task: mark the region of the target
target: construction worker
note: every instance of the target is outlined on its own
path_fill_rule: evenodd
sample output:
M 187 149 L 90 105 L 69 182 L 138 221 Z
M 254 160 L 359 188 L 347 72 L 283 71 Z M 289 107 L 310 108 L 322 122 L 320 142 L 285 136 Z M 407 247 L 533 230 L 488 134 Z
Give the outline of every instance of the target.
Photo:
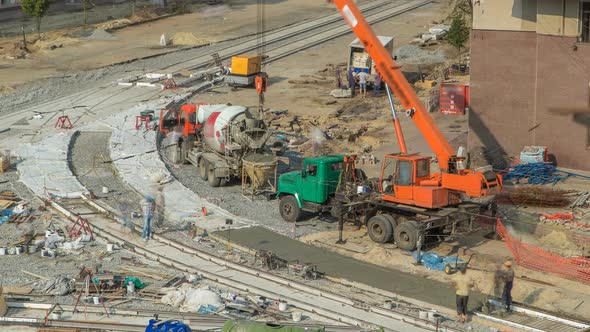
M 375 72 L 374 76 L 373 95 L 376 97 L 380 95 L 380 90 L 382 82 L 382 79 L 380 74 L 376 71 Z
M 494 275 L 494 297 L 499 298 L 501 297 L 500 288 L 503 281 L 503 274 L 502 265 L 499 263 L 496 264 L 496 269 Z
M 457 313 L 460 322 L 465 323 L 467 320 L 467 308 L 469 296 L 469 291 L 474 285 L 474 283 L 467 271 L 466 267 L 460 268 L 458 273 L 453 276 L 452 283 L 456 289 L 456 299 Z
M 360 92 L 361 98 L 366 98 L 366 87 L 367 83 L 368 73 L 364 72 L 365 71 L 360 71 L 358 74 L 359 83 L 360 87 Z
M 143 217 L 143 228 L 142 237 L 143 241 L 147 241 L 147 240 L 152 238 L 151 225 L 154 213 L 154 206 L 155 206 L 153 198 L 150 196 L 146 195 L 140 203 L 142 211 Z
M 354 71 L 354 67 L 350 67 L 347 73 L 349 88 L 351 91 L 351 97 L 354 97 L 355 95 L 356 80 L 356 76 Z
M 340 67 L 336 67 L 335 72 L 336 83 L 336 87 L 337 89 L 341 89 L 342 87 L 341 70 L 341 68 Z
M 502 295 L 502 300 L 504 305 L 507 312 L 511 311 L 512 298 L 511 294 L 513 286 L 514 276 L 515 276 L 514 271 L 512 268 L 512 261 L 504 261 L 504 270 L 502 274 L 502 277 L 504 284 Z

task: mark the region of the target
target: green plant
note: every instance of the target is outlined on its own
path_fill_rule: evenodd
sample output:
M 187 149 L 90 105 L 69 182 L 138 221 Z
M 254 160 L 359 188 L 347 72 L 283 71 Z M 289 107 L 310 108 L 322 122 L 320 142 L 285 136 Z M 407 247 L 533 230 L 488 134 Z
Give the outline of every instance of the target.
M 41 21 L 42 17 L 46 14 L 48 7 L 49 9 L 50 1 L 48 0 L 20 0 L 20 4 L 23 11 L 30 16 L 36 18 L 36 26 L 38 34 L 40 35 L 40 29 Z
M 447 39 L 450 45 L 454 46 L 456 48 L 460 51 L 468 40 L 469 38 L 469 29 L 466 24 L 465 18 L 459 16 L 455 16 L 452 21 L 451 25 L 448 32 Z

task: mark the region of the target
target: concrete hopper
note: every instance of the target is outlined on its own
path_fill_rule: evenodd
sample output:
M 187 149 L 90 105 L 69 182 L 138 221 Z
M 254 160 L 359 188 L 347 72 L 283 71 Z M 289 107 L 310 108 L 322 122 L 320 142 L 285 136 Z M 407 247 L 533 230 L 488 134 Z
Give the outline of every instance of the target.
M 242 161 L 242 195 L 252 200 L 258 195 L 276 192 L 277 170 L 277 159 L 271 155 L 257 154 L 249 154 L 244 157 Z

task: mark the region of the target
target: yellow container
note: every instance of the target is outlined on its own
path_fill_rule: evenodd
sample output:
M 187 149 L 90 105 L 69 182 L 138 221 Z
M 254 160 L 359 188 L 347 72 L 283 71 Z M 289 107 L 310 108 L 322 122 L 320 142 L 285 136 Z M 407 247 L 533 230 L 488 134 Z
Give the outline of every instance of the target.
M 261 69 L 261 57 L 257 55 L 250 55 L 246 54 L 232 57 L 232 66 L 231 70 L 233 75 L 242 75 L 246 76 L 258 73 Z

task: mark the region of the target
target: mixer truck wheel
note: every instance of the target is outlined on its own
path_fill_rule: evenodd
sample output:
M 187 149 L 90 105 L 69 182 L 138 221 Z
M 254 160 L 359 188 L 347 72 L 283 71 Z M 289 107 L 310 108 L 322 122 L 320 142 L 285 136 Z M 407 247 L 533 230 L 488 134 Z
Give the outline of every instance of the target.
M 206 181 L 208 177 L 207 167 L 207 163 L 205 159 L 203 158 L 201 158 L 198 163 L 199 173 L 201 179 Z
M 214 164 L 210 163 L 209 163 L 207 167 L 208 178 L 208 182 L 211 187 L 219 187 L 221 182 L 221 178 L 215 176 L 215 168 Z
M 299 218 L 301 214 L 301 210 L 298 205 L 296 200 L 292 195 L 288 195 L 280 198 L 280 205 L 279 207 L 282 218 L 287 222 L 296 222 Z

